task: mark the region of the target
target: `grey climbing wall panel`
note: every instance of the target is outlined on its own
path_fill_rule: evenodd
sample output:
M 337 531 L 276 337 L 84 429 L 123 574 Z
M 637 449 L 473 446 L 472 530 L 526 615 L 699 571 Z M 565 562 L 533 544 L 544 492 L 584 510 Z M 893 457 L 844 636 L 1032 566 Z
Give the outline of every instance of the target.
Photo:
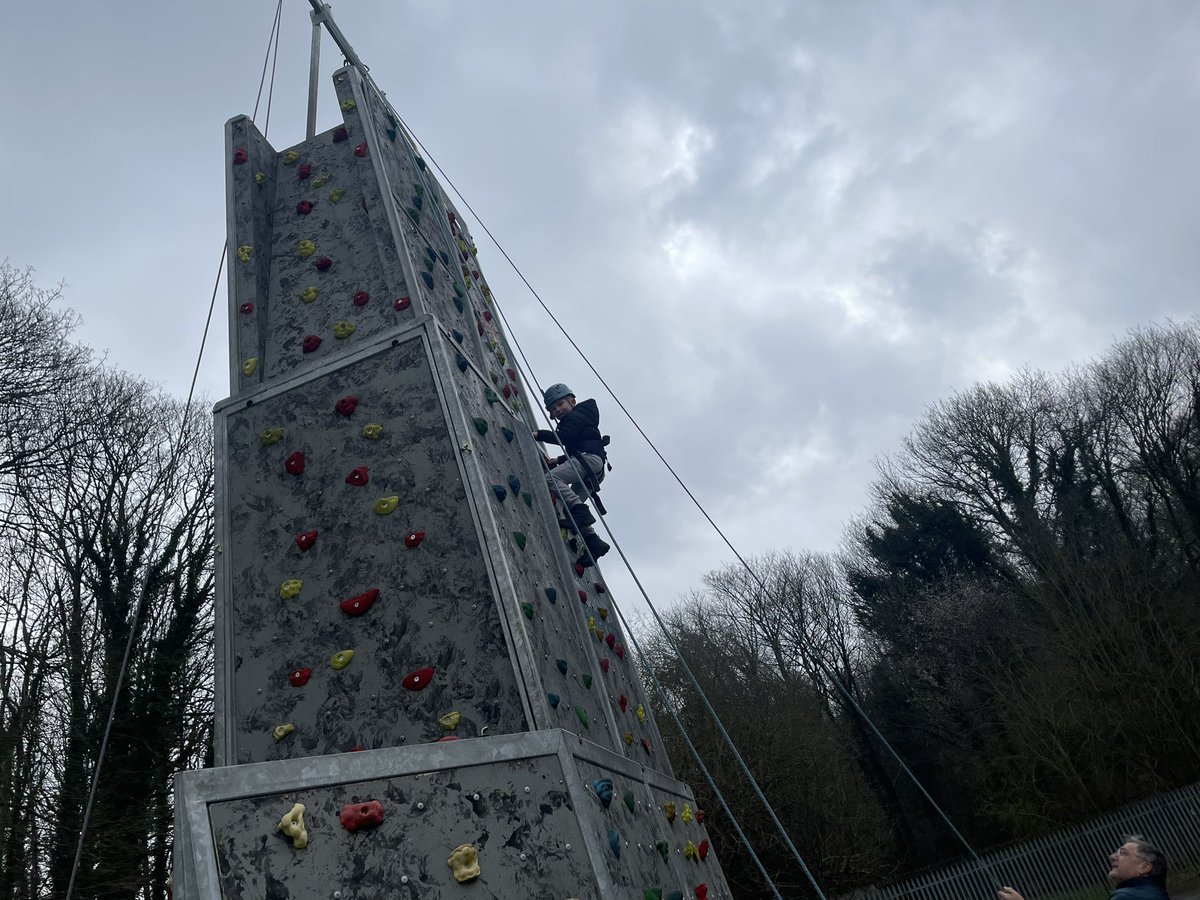
M 675 782 L 602 573 L 574 564 L 578 549 L 558 521 L 531 431 L 537 427 L 466 225 L 380 96 L 352 69 L 334 73 L 342 125 L 278 153 L 244 116 L 227 124 L 231 394 L 217 411 L 216 771 L 177 776 L 177 897 L 329 897 L 337 884 L 354 886 L 345 896 L 453 896 L 467 888 L 485 896 L 632 897 L 654 884 L 677 884 L 661 896 L 678 899 L 684 892 L 728 896 L 719 869 L 688 836 L 698 828 L 687 788 Z M 443 861 L 459 842 L 480 850 L 486 874 L 463 889 Z M 307 805 L 311 847 L 292 847 L 278 828 L 288 799 Z M 388 811 L 378 829 L 352 834 L 337 823 L 343 804 Z M 614 783 L 619 803 L 602 803 L 596 784 Z M 660 814 L 673 804 L 681 810 L 675 825 Z

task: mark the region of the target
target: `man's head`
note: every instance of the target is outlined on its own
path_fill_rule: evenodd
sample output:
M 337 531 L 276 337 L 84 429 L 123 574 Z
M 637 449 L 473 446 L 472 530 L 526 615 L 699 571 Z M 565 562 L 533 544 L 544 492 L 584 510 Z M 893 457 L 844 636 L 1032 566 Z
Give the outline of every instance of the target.
M 544 400 L 546 409 L 554 419 L 560 420 L 576 406 L 576 397 L 568 386 L 559 382 L 551 386 L 544 391 Z
M 1109 858 L 1110 865 L 1109 878 L 1117 883 L 1141 876 L 1148 876 L 1161 883 L 1165 882 L 1168 865 L 1165 855 L 1140 835 L 1129 835 L 1121 846 Z

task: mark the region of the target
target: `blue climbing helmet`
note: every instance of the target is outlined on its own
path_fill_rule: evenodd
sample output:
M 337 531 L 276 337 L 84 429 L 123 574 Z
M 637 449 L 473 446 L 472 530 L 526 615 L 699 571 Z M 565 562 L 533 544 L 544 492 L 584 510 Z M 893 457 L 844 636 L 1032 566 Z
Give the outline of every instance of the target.
M 566 397 L 574 396 L 574 392 L 565 384 L 561 383 L 556 383 L 547 388 L 544 392 L 544 403 L 547 410 L 551 409 L 556 402 Z

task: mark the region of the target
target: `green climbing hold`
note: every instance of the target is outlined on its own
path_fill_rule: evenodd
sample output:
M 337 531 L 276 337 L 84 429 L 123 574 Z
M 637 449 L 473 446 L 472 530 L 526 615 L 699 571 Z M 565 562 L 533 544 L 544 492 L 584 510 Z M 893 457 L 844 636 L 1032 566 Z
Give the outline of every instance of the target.
M 526 618 L 532 620 L 534 616 L 534 608 L 532 603 L 525 602 L 521 604 L 521 608 Z
M 485 398 L 488 403 L 493 404 L 499 402 L 499 397 L 493 389 L 489 388 L 485 388 Z
M 486 434 L 488 430 L 488 423 L 483 417 L 476 417 L 472 420 L 476 430 L 481 436 Z
M 669 846 L 667 842 L 663 840 L 659 840 L 655 846 L 664 862 L 667 862 L 669 858 Z
M 521 532 L 513 532 L 513 536 L 516 543 L 521 550 L 525 549 L 527 541 L 526 535 Z
M 593 679 L 590 673 L 584 673 L 582 676 L 582 680 L 585 687 L 586 688 L 590 689 L 592 685 Z
M 525 492 L 522 494 L 522 498 L 525 503 L 527 507 L 532 508 L 533 498 L 531 493 Z
M 460 298 L 464 296 L 462 289 L 457 282 L 453 284 L 453 289 L 456 295 Z
M 635 813 L 635 796 L 632 790 L 624 792 L 623 799 L 625 804 L 631 813 Z
M 576 705 L 575 710 L 576 714 L 580 722 L 584 728 L 590 728 L 588 712 L 581 706 Z
M 662 900 L 662 888 L 657 886 L 645 889 L 643 893 L 643 900 Z

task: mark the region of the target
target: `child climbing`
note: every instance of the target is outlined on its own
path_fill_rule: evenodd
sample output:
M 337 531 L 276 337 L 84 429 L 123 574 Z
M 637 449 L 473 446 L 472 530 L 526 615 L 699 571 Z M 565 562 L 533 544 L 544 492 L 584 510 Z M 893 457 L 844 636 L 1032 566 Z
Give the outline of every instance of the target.
M 577 565 L 588 567 L 611 548 L 592 528 L 596 520 L 585 501 L 589 494 L 597 491 L 604 476 L 607 457 L 605 446 L 607 441 L 599 431 L 599 412 L 594 398 L 579 403 L 567 384 L 557 383 L 544 390 L 544 400 L 547 411 L 558 423 L 556 431 L 538 430 L 533 436 L 538 442 L 562 446 L 566 454 L 551 461 L 546 480 L 551 492 L 561 500 L 566 514 L 562 516 L 567 526 L 578 531 L 589 552 L 581 555 L 576 561 Z

